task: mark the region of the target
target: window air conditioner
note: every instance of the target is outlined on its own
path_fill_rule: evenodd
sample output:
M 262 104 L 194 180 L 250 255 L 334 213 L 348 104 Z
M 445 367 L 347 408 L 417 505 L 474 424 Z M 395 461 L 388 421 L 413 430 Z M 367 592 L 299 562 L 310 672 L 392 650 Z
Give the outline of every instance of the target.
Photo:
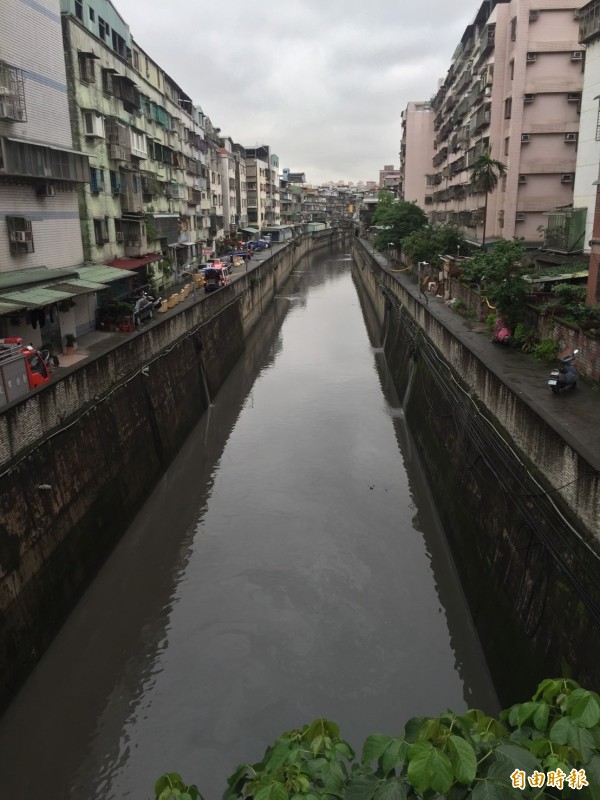
M 527 182 L 527 176 L 524 174 L 520 174 L 518 178 L 518 182 L 519 184 L 523 184 Z
M 48 197 L 52 197 L 56 196 L 56 188 L 53 184 L 47 183 L 43 183 L 45 184 L 40 184 L 37 188 L 36 193 L 41 196 Z
M 536 21 L 539 19 L 540 11 L 536 9 L 530 9 L 529 14 L 529 21 L 531 22 Z
M 571 54 L 571 60 L 575 61 L 584 59 L 583 58 L 583 51 L 573 51 Z
M 16 242 L 27 242 L 31 237 L 29 231 L 13 231 L 11 234 L 11 241 Z
M 525 214 L 521 212 L 517 212 L 515 216 L 515 220 L 516 222 L 520 222 L 525 221 Z
M 537 59 L 537 53 L 529 52 L 528 52 L 526 56 L 526 61 L 529 62 L 535 62 Z
M 579 102 L 581 99 L 581 94 L 577 92 L 573 93 L 569 93 L 567 94 L 567 98 L 568 102 Z
M 533 94 L 524 94 L 524 103 L 531 103 L 534 101 L 535 95 Z
M 570 173 L 566 173 L 561 175 L 561 183 L 572 183 L 573 177 L 574 176 Z
M 521 135 L 521 141 L 522 143 L 526 143 L 530 142 L 531 136 L 530 138 L 530 134 L 525 133 Z
M 565 142 L 577 142 L 578 137 L 577 133 L 566 133 L 564 137 Z

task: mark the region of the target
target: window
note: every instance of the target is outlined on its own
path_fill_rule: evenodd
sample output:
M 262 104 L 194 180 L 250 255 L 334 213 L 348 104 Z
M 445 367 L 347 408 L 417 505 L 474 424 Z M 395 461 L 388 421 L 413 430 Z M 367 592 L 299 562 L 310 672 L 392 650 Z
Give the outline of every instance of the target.
M 95 67 L 94 62 L 95 58 L 94 54 L 78 51 L 79 72 L 81 81 L 88 83 L 95 83 Z
M 509 67 L 510 71 L 510 79 L 511 81 L 514 80 L 514 60 L 511 60 L 510 63 Z
M 516 41 L 517 25 L 517 17 L 514 17 L 511 21 L 511 33 L 510 35 L 511 41 Z
M 126 47 L 125 40 L 118 34 L 113 29 L 112 34 L 112 44 L 114 51 L 124 59 L 126 58 Z
M 506 157 L 509 153 L 509 149 L 510 137 L 506 137 L 505 139 L 504 154 Z
M 0 119 L 22 122 L 26 122 L 27 118 L 25 102 L 25 95 L 24 80 L 22 70 L 10 65 L 6 62 L 0 61 Z
M 504 115 L 505 119 L 509 119 L 511 118 L 512 110 L 512 98 L 507 98 L 505 101 Z
M 101 73 L 102 75 L 102 89 L 105 94 L 110 95 L 114 95 L 114 88 L 113 77 L 114 73 L 111 69 L 107 69 L 103 68 Z
M 104 40 L 108 35 L 108 26 L 103 19 L 104 18 L 98 17 L 99 29 L 99 37 Z
M 10 251 L 11 255 L 25 254 L 34 252 L 34 247 L 31 221 L 23 217 L 13 217 L 7 216 L 6 219 L 10 245 Z
M 75 14 L 78 19 L 82 21 L 83 21 L 83 5 L 82 0 L 75 0 Z
M 102 192 L 104 192 L 105 188 L 104 181 L 104 172 L 102 169 L 94 168 L 90 168 L 90 189 L 92 193 L 96 194 Z
M 95 13 L 94 9 L 90 7 L 89 10 L 89 17 L 92 22 L 95 20 Z
M 101 138 L 105 138 L 104 123 L 104 119 L 101 115 L 94 111 L 84 111 L 83 114 L 85 134 L 89 137 Z
M 106 219 L 94 219 L 93 222 L 95 239 L 96 245 L 101 246 L 109 241 L 108 231 L 108 227 Z
M 501 190 L 502 192 L 506 192 L 507 182 L 507 176 L 506 174 L 502 176 L 501 183 Z
M 123 182 L 120 173 L 110 169 L 110 178 L 111 190 L 112 194 L 119 194 L 123 193 Z

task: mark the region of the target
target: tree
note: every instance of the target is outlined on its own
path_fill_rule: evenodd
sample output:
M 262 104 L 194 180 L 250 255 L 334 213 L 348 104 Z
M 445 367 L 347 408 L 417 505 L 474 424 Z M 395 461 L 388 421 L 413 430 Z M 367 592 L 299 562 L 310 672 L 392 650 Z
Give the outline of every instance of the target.
M 473 164 L 471 174 L 471 181 L 478 192 L 485 193 L 485 199 L 482 238 L 482 249 L 485 249 L 485 240 L 488 200 L 489 194 L 493 192 L 497 186 L 500 178 L 506 174 L 507 170 L 507 166 L 501 162 L 491 157 L 491 150 L 487 150 L 478 156 Z
M 441 797 L 451 800 L 564 800 L 576 798 L 600 799 L 600 695 L 584 689 L 571 679 L 558 678 L 542 680 L 532 699 L 501 712 L 497 720 L 474 708 L 459 716 L 448 709 L 437 717 L 413 717 L 397 735 L 374 734 L 367 737 L 359 754 L 341 737 L 338 725 L 324 718 L 282 735 L 266 751 L 261 761 L 240 765 L 230 777 L 222 800 L 419 800 L 431 800 Z M 201 797 L 196 786 L 187 786 L 178 773 L 163 775 L 155 785 L 155 800 L 196 800 Z
M 414 262 L 424 261 L 436 265 L 440 265 L 440 255 L 450 254 L 455 255 L 462 249 L 464 255 L 467 246 L 465 241 L 456 225 L 447 224 L 442 226 L 434 226 L 428 225 L 408 235 L 404 240 L 402 246 L 403 252 Z
M 375 246 L 379 249 L 385 249 L 389 243 L 399 250 L 402 246 L 402 241 L 405 237 L 427 225 L 427 217 L 423 210 L 414 202 L 401 201 L 396 200 L 390 192 L 385 192 L 395 200 L 389 203 L 387 197 L 379 202 L 374 213 L 372 223 L 384 227 L 375 237 Z M 385 190 L 380 192 L 380 196 L 384 194 Z
M 523 318 L 525 307 L 525 298 L 531 287 L 524 279 L 524 275 L 532 271 L 529 263 L 522 239 L 515 238 L 511 241 L 500 241 L 491 251 L 480 251 L 473 258 L 461 263 L 462 277 L 468 282 L 479 284 L 482 293 L 487 297 L 491 304 L 501 312 L 513 326 Z

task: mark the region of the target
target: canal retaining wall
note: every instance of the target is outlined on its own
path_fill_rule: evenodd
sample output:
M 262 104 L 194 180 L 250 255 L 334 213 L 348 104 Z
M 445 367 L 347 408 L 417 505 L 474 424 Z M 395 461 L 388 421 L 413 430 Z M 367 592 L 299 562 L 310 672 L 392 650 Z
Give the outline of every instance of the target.
M 7 701 L 47 647 L 65 617 L 102 562 L 131 521 L 245 349 L 246 338 L 294 267 L 303 260 L 342 244 L 347 232 L 324 231 L 297 238 L 223 289 L 173 313 L 94 359 L 75 367 L 24 400 L 4 408 L 0 414 L 0 704 Z M 143 564 L 134 564 L 131 569 L 144 569 Z
M 598 581 L 598 472 L 490 370 L 443 320 L 438 319 L 418 291 L 382 267 L 373 252 L 355 240 L 354 253 L 356 279 L 374 306 L 382 327 L 385 354 L 412 436 L 416 442 L 499 694 L 504 706 L 532 693 L 542 677 L 568 674 L 591 688 L 600 684 L 598 657 L 600 650 L 600 587 Z

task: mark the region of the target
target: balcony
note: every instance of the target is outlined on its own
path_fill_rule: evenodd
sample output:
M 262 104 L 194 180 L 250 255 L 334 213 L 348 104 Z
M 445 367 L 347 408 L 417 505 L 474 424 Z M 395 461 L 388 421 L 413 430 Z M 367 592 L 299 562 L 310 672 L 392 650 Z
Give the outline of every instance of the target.
M 448 148 L 444 147 L 433 157 L 432 162 L 433 166 L 436 168 L 442 163 L 446 160 L 448 153 Z
M 7 136 L 0 138 L 0 176 L 36 183 L 36 179 L 46 181 L 57 181 L 75 183 L 87 183 L 89 179 L 89 164 L 87 154 L 67 148 L 42 142 Z
M 596 2 L 589 3 L 579 10 L 579 42 L 585 44 L 592 40 L 600 35 L 600 0 L 596 0 Z
M 187 201 L 189 205 L 199 205 L 201 202 L 201 198 L 202 196 L 200 190 L 193 189 L 188 187 L 187 192 L 188 196 Z
M 129 127 L 114 117 L 110 117 L 105 120 L 105 126 L 106 140 L 108 147 L 108 158 L 121 161 L 129 161 L 131 157 L 131 145 Z

